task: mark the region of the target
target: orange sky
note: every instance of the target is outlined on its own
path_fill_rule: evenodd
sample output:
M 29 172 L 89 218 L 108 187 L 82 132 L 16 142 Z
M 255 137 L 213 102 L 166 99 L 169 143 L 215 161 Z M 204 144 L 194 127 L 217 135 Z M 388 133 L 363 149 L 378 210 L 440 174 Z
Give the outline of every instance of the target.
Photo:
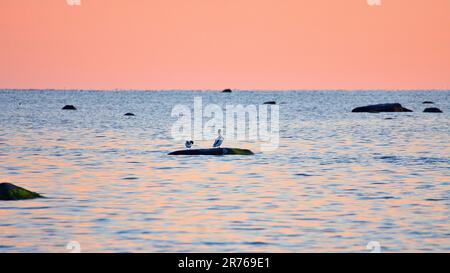
M 450 0 L 382 0 L 382 6 L 370 7 L 365 0 L 81 0 L 82 6 L 70 7 L 65 0 L 0 0 L 0 88 L 155 89 L 220 89 L 224 88 L 255 89 L 450 89 Z

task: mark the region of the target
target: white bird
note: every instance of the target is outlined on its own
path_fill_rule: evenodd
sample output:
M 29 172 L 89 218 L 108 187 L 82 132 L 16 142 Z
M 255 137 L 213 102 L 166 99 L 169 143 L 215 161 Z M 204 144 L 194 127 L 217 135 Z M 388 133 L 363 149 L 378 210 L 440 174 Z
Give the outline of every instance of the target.
M 218 136 L 215 140 L 213 144 L 213 147 L 220 147 L 223 142 L 224 139 L 221 134 L 221 129 L 219 129 L 218 132 Z
M 185 143 L 185 147 L 189 149 L 190 148 L 191 148 L 194 143 L 195 142 L 191 140 L 187 140 Z

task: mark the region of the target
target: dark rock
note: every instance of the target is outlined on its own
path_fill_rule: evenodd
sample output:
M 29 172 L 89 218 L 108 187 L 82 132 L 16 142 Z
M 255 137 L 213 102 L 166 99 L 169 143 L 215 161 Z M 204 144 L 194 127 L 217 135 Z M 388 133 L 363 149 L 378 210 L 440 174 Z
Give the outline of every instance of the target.
M 77 108 L 75 106 L 71 105 L 66 105 L 61 109 L 64 110 L 77 110 Z
M 124 116 L 135 116 L 135 114 L 131 113 L 128 113 L 124 114 Z
M 423 104 L 434 104 L 434 102 L 428 101 L 424 101 Z
M 352 112 L 364 112 L 371 113 L 390 112 L 412 112 L 412 111 L 408 109 L 403 107 L 401 104 L 397 103 L 390 103 L 386 104 L 381 104 L 358 107 L 352 110 Z
M 268 102 L 264 102 L 263 104 L 268 105 L 276 105 L 276 102 L 274 101 L 266 101 Z
M 197 149 L 181 150 L 169 153 L 169 155 L 253 155 L 255 154 L 251 151 L 247 149 L 231 148 L 212 148 L 208 149 Z
M 427 113 L 443 113 L 443 111 L 438 108 L 432 107 L 434 108 L 427 108 L 422 112 Z
M 224 93 L 232 93 L 232 90 L 230 89 L 225 89 L 221 92 Z
M 26 190 L 26 189 L 16 186 L 10 183 L 0 183 L 0 200 L 8 201 L 13 200 L 23 200 L 30 199 L 39 198 L 43 197 L 40 194 Z

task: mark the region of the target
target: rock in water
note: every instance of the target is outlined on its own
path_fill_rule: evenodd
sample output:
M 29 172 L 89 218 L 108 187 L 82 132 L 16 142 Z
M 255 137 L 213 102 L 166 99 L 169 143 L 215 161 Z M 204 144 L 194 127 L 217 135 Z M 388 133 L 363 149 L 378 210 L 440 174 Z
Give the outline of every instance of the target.
M 43 197 L 40 194 L 26 190 L 26 189 L 16 186 L 10 183 L 0 183 L 0 200 L 8 201 L 11 200 L 23 200 L 30 199 L 39 198 Z
M 75 106 L 71 105 L 66 105 L 61 109 L 64 110 L 77 110 L 77 108 Z
M 181 150 L 169 153 L 169 155 L 221 155 L 253 155 L 255 154 L 251 151 L 247 149 L 231 148 L 212 148 L 210 149 L 197 149 Z
M 427 113 L 443 113 L 443 111 L 438 108 L 432 107 L 434 108 L 427 108 L 422 112 Z
M 274 101 L 266 101 L 268 102 L 264 102 L 263 104 L 268 105 L 276 105 L 276 102 Z
M 412 112 L 412 111 L 408 109 L 403 107 L 401 104 L 397 103 L 390 103 L 386 104 L 381 104 L 358 107 L 352 110 L 352 112 L 364 112 L 371 113 L 390 112 Z
M 131 113 L 128 113 L 124 114 L 124 116 L 135 116 L 135 114 Z
M 434 102 L 428 101 L 424 101 L 423 104 L 434 104 Z
M 230 89 L 225 89 L 221 92 L 224 93 L 232 93 L 232 90 Z

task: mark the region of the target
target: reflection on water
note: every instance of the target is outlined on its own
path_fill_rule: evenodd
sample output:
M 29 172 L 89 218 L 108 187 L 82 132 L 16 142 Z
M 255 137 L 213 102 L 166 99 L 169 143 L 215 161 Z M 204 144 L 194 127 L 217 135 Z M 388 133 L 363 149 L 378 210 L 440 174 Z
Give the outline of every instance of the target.
M 383 251 L 450 251 L 450 150 L 449 145 L 450 119 L 450 92 L 236 92 L 229 94 L 210 92 L 110 92 L 0 91 L 0 181 L 7 181 L 42 193 L 50 198 L 28 201 L 0 202 L 0 252 L 42 251 L 67 252 L 66 245 L 69 241 L 79 241 L 83 252 L 104 252 L 253 251 L 295 252 L 312 251 L 366 251 L 368 241 L 380 241 Z M 280 105 L 280 148 L 274 152 L 259 152 L 259 143 L 226 141 L 224 145 L 254 149 L 258 154 L 247 157 L 169 157 L 167 152 L 184 147 L 171 139 L 170 128 L 175 120 L 170 115 L 173 106 L 179 103 L 193 103 L 194 96 L 202 96 L 204 103 L 233 104 L 256 104 L 275 99 Z M 409 113 L 361 114 L 349 113 L 353 107 L 379 102 L 399 102 L 416 112 Z M 435 101 L 444 114 L 422 114 L 424 100 Z M 59 110 L 64 104 L 75 104 L 79 110 L 67 112 Z M 209 146 L 211 141 L 197 141 L 196 146 Z M 125 112 L 134 112 L 136 117 L 123 117 Z

